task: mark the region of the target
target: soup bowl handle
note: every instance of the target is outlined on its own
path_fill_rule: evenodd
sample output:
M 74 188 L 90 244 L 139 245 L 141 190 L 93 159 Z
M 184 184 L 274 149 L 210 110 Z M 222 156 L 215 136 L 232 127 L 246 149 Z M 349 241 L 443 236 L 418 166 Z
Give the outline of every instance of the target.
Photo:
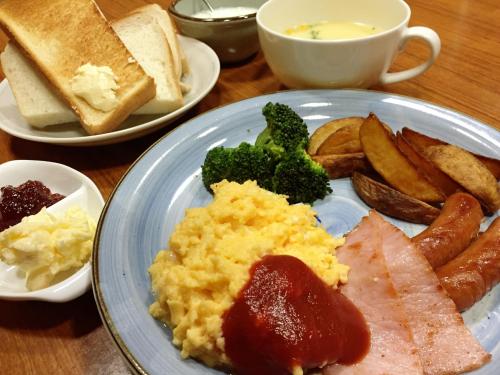
M 413 68 L 399 72 L 393 73 L 383 73 L 380 78 L 380 84 L 388 84 L 410 79 L 426 71 L 434 62 L 439 54 L 441 46 L 441 42 L 437 33 L 433 30 L 429 28 L 420 26 L 416 26 L 405 29 L 400 42 L 400 50 L 403 50 L 408 40 L 414 38 L 418 38 L 423 40 L 430 46 L 431 54 L 425 62 Z

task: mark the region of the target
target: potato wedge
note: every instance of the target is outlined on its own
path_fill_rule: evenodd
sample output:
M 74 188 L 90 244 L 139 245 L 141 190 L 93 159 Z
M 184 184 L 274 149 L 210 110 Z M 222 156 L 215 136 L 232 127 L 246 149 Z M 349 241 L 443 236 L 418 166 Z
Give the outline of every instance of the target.
M 423 151 L 428 147 L 433 146 L 442 145 L 446 145 L 447 143 L 443 141 L 433 138 L 415 131 L 406 127 L 404 127 L 401 132 L 403 137 L 413 146 L 418 150 Z
M 317 129 L 310 137 L 309 142 L 308 152 L 311 156 L 316 155 L 319 148 L 327 138 L 338 130 L 342 128 L 351 124 L 360 124 L 364 121 L 364 117 L 347 117 L 333 120 L 323 125 Z
M 448 143 L 428 136 L 415 131 L 405 127 L 402 130 L 402 134 L 405 139 L 418 150 L 423 151 L 428 147 L 433 146 L 443 145 L 447 145 Z M 472 154 L 483 163 L 490 171 L 495 177 L 498 181 L 500 178 L 500 160 L 495 159 L 476 154 Z
M 369 206 L 387 215 L 413 223 L 429 225 L 441 214 L 439 209 L 419 200 L 402 193 L 388 186 L 374 180 L 358 172 L 354 172 L 352 179 L 353 186 L 359 197 Z
M 336 154 L 328 155 L 320 155 L 312 156 L 313 160 L 321 164 L 325 169 L 329 175 L 330 179 L 334 179 L 346 177 L 350 177 L 356 171 L 362 172 L 369 171 L 371 168 L 364 154 L 365 153 L 353 153 L 349 154 L 335 155 Z
M 488 168 L 471 153 L 453 145 L 429 146 L 425 151 L 425 155 L 440 169 L 478 199 L 491 214 L 500 208 L 500 192 L 495 178 Z
M 362 152 L 362 149 L 359 137 L 359 131 L 362 121 L 349 124 L 339 129 L 326 138 L 324 142 L 320 146 L 317 151 L 316 155 L 342 154 L 357 153 Z
M 490 171 L 492 173 L 496 180 L 500 180 L 500 160 L 495 159 L 475 154 L 473 154 L 476 158 L 484 164 Z
M 386 181 L 390 185 L 397 190 L 424 202 L 433 203 L 443 202 L 445 198 L 443 194 L 423 176 L 416 169 L 397 148 L 393 136 L 372 112 L 363 123 L 360 128 L 360 138 L 364 153 L 372 166 Z
M 419 173 L 423 175 L 430 181 L 447 197 L 455 193 L 463 190 L 459 184 L 458 184 L 452 179 L 438 168 L 419 151 L 418 151 L 398 132 L 396 136 L 396 144 L 398 148 L 414 166 L 415 166 Z

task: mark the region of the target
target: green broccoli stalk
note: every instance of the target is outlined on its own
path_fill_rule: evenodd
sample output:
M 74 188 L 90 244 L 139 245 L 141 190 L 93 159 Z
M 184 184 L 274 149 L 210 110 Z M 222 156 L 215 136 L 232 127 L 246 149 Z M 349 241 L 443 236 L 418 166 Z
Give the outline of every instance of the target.
M 287 195 L 289 203 L 298 203 L 300 202 L 312 204 L 315 200 L 323 198 L 332 191 L 329 185 L 329 178 L 326 172 L 322 166 L 310 158 L 310 157 L 304 150 L 297 150 L 294 152 L 288 153 L 276 167 L 273 178 L 273 186 L 272 190 L 277 193 Z
M 270 152 L 276 158 L 282 158 L 286 152 L 293 151 L 297 149 L 306 149 L 308 144 L 308 133 L 307 126 L 300 116 L 298 116 L 288 105 L 268 103 L 263 108 L 262 112 L 266 120 L 267 126 L 258 136 L 255 144 L 264 148 Z

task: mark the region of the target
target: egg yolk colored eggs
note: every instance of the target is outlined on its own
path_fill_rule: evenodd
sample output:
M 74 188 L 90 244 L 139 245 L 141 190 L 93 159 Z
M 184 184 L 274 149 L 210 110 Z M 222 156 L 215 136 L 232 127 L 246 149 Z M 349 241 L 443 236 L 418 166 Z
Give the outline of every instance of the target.
M 214 200 L 207 207 L 187 209 L 183 220 L 177 225 L 169 240 L 168 248 L 159 252 L 149 270 L 152 282 L 152 287 L 156 300 L 150 307 L 150 313 L 170 326 L 173 331 L 173 343 L 180 347 L 183 359 L 190 356 L 201 360 L 210 366 L 231 365 L 225 352 L 222 332 L 223 314 L 234 302 L 240 290 L 249 279 L 252 265 L 266 255 L 290 255 L 300 259 L 320 278 L 327 284 L 334 287 L 340 282 L 347 282 L 348 266 L 338 263 L 335 254 L 335 248 L 343 244 L 344 240 L 332 237 L 316 220 L 315 213 L 309 205 L 301 204 L 289 205 L 285 196 L 278 195 L 261 188 L 252 180 L 241 184 L 224 181 L 213 185 Z

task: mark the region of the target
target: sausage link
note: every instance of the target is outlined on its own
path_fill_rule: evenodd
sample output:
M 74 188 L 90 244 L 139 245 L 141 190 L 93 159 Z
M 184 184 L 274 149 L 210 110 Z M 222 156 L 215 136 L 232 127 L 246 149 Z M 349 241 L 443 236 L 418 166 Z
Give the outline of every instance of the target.
M 460 311 L 466 310 L 481 298 L 500 281 L 500 217 L 497 217 L 486 231 L 462 253 L 457 257 L 445 265 L 439 268 L 436 272 L 441 283 L 455 303 Z
M 483 215 L 479 202 L 470 194 L 460 192 L 451 195 L 446 201 L 442 209 L 440 214 L 432 224 L 423 232 L 412 238 L 412 241 L 425 256 L 433 268 L 435 269 L 445 264 L 454 258 L 464 250 L 477 236 Z

